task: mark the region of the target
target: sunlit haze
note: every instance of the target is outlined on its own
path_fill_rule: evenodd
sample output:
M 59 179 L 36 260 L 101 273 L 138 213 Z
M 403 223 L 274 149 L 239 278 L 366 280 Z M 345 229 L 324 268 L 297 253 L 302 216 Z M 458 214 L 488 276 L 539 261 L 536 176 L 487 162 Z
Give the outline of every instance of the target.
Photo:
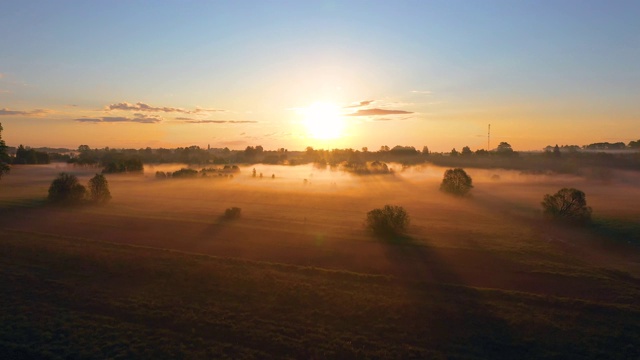
M 266 149 L 353 148 L 403 145 L 442 151 L 469 146 L 473 151 L 487 147 L 487 126 L 491 124 L 493 144 L 506 140 L 518 151 L 539 150 L 550 144 L 587 144 L 600 141 L 627 142 L 637 139 L 640 116 L 640 1 L 302 1 L 298 2 L 262 1 L 214 2 L 6 1 L 0 11 L 0 120 L 5 130 L 3 137 L 9 146 L 58 147 L 76 148 L 83 143 L 93 148 L 202 146 L 236 149 L 259 145 Z
M 343 125 L 343 119 L 339 109 L 336 105 L 329 103 L 316 102 L 303 110 L 304 118 L 304 122 L 309 134 L 313 137 L 319 139 L 336 139 L 342 135 Z
M 640 359 L 640 0 L 144 0 L 0 0 L 0 359 L 577 359 Z

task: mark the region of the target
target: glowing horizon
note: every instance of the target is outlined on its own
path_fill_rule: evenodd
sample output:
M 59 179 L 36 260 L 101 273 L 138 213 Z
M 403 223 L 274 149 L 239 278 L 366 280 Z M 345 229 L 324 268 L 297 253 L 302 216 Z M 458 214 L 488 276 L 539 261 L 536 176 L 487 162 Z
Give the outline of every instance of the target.
M 0 121 L 4 127 L 4 140 L 11 146 L 75 148 L 82 143 L 95 147 L 174 147 L 196 145 L 240 149 L 258 144 L 270 149 L 315 147 L 368 149 L 399 145 L 443 151 L 469 146 L 474 150 L 486 148 L 486 125 L 492 123 L 492 144 L 507 141 L 517 150 L 541 150 L 545 145 L 629 141 L 640 139 L 637 123 L 640 118 L 640 38 L 640 3 L 564 2 L 559 4 L 519 3 L 504 7 L 497 3 L 371 2 L 353 1 L 337 3 L 309 2 L 285 5 L 261 2 L 237 3 L 196 3 L 186 7 L 162 2 L 151 8 L 142 4 L 69 2 L 61 5 L 43 1 L 8 3 L 0 14 L 1 46 L 0 63 Z

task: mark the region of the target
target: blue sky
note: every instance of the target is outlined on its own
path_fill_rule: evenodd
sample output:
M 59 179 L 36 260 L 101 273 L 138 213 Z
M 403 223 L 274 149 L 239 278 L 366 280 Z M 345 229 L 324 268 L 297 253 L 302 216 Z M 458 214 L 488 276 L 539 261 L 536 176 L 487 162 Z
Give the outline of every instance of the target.
M 267 148 L 346 147 L 409 145 L 443 151 L 468 145 L 473 149 L 486 147 L 486 126 L 491 122 L 494 141 L 508 141 L 517 149 L 539 149 L 548 144 L 583 144 L 599 141 L 627 141 L 640 139 L 640 12 L 640 1 L 233 1 L 147 1 L 14 1 L 0 4 L 0 120 L 5 128 L 4 137 L 10 145 L 77 147 L 80 143 L 96 147 L 145 147 L 198 145 L 227 146 L 235 148 L 261 144 Z M 374 116 L 351 116 L 355 110 L 345 110 L 342 136 L 334 139 L 317 139 L 304 128 L 304 109 L 320 101 L 342 108 L 370 100 L 374 101 L 361 109 L 379 109 L 388 111 Z M 134 106 L 110 106 L 124 103 L 149 105 L 146 109 Z

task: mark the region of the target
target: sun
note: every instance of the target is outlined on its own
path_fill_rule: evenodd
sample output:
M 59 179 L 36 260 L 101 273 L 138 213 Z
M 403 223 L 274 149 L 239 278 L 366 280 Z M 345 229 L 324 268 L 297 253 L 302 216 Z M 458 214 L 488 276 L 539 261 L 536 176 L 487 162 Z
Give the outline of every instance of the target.
M 339 138 L 342 134 L 344 123 L 341 113 L 340 108 L 334 104 L 325 102 L 316 102 L 311 105 L 303 109 L 304 119 L 304 123 L 310 136 L 311 136 L 317 139 L 334 139 Z

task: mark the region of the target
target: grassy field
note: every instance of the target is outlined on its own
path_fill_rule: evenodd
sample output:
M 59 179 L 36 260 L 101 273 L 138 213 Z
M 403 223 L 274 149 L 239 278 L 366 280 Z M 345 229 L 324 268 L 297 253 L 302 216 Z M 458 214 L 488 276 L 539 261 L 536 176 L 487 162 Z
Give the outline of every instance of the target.
M 114 200 L 105 207 L 56 208 L 43 202 L 49 182 L 62 170 L 75 171 L 84 183 L 94 172 L 57 165 L 16 167 L 0 183 L 0 334 L 0 358 L 444 358 L 596 358 L 633 359 L 640 358 L 640 287 L 639 216 L 636 201 L 640 196 L 633 174 L 619 173 L 614 183 L 607 185 L 574 177 L 533 176 L 503 171 L 469 170 L 475 185 L 472 199 L 454 199 L 436 190 L 444 169 L 435 167 L 408 168 L 392 177 L 360 177 L 308 167 L 256 167 L 266 178 L 252 179 L 248 168 L 233 179 L 155 181 L 151 176 L 108 176 Z M 595 224 L 585 228 L 570 228 L 551 225 L 540 220 L 539 203 L 544 195 L 565 186 L 580 187 L 594 211 Z M 366 212 L 388 203 L 405 207 L 413 220 L 407 238 L 391 242 L 372 238 L 362 227 Z M 219 219 L 225 208 L 241 206 L 243 217 L 230 223 Z M 498 172 L 501 181 L 489 180 Z

